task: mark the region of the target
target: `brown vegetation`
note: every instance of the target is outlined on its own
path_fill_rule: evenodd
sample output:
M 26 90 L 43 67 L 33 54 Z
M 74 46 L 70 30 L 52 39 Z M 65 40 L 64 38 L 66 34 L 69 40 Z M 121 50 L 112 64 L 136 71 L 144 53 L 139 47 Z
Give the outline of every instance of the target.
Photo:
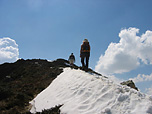
M 25 60 L 21 59 L 14 63 L 7 63 L 0 65 L 0 113 L 3 114 L 10 114 L 25 113 L 29 113 L 28 109 L 29 103 L 34 97 L 48 86 L 63 70 L 62 68 L 68 66 L 68 61 L 62 59 L 58 59 L 58 60 L 52 62 L 48 62 L 47 60 L 36 59 L 30 60 Z

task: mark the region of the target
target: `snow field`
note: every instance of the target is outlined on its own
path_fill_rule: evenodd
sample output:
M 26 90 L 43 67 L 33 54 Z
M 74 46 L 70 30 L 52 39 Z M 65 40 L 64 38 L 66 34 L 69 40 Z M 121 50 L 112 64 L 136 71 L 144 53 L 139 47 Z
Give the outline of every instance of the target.
M 41 112 L 45 109 L 49 109 L 56 106 L 56 105 L 60 105 L 62 104 L 64 105 L 60 108 L 62 114 L 152 114 L 152 98 L 135 90 L 128 87 L 117 84 L 111 80 L 108 79 L 94 74 L 84 72 L 84 71 L 67 68 L 65 68 L 63 73 L 60 74 L 46 89 L 39 94 L 38 94 L 36 98 L 31 101 L 32 107 L 31 111 L 32 113 Z

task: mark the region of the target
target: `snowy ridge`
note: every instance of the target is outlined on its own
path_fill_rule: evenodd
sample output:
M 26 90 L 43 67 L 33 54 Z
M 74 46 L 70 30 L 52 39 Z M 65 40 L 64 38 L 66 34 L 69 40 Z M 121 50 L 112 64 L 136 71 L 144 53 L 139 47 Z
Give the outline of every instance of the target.
M 126 86 L 119 85 L 108 79 L 94 74 L 90 74 L 80 70 L 71 69 L 69 68 L 65 68 L 63 73 L 62 73 L 43 91 L 34 99 L 31 101 L 32 107 L 31 111 L 32 113 L 41 112 L 45 109 L 49 109 L 56 106 L 57 105 L 64 105 L 60 108 L 62 114 L 152 114 L 152 98 L 149 96 L 139 92 Z

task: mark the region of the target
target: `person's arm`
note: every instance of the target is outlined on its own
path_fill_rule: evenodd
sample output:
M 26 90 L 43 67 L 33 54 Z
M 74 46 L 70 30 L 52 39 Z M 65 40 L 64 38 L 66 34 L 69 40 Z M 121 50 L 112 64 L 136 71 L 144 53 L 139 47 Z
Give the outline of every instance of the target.
M 74 59 L 74 63 L 75 61 L 75 56 L 73 57 Z
M 70 55 L 68 60 L 69 62 L 70 59 Z

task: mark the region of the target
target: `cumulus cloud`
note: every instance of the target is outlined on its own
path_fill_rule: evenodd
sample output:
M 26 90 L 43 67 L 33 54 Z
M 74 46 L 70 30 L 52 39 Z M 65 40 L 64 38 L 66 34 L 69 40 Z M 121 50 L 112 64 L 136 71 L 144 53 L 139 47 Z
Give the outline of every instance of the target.
M 18 46 L 15 41 L 16 40 L 14 40 L 10 38 L 6 37 L 7 38 L 0 38 L 0 64 L 4 63 L 5 62 L 13 62 L 17 60 L 19 56 L 19 51 Z
M 152 52 L 151 54 L 152 46 L 152 31 L 147 30 L 145 33 L 140 36 L 137 36 L 137 33 L 139 33 L 139 29 L 135 28 L 128 28 L 130 29 L 125 29 L 121 30 L 119 34 L 120 40 L 118 43 L 110 43 L 110 44 L 105 52 L 105 54 L 100 56 L 99 60 L 96 66 L 95 65 L 95 70 L 104 74 L 110 74 L 119 73 L 128 72 L 132 70 L 137 68 L 141 63 L 146 64 L 152 64 Z
M 152 95 L 152 87 L 150 88 L 146 88 L 146 92 L 148 95 Z
M 108 75 L 108 79 L 113 81 L 118 84 L 119 84 L 124 81 L 125 81 L 125 80 L 118 78 L 114 75 Z
M 137 77 L 131 78 L 131 81 L 132 79 L 135 83 L 147 81 L 152 81 L 152 74 L 148 75 L 142 74 L 138 74 Z

